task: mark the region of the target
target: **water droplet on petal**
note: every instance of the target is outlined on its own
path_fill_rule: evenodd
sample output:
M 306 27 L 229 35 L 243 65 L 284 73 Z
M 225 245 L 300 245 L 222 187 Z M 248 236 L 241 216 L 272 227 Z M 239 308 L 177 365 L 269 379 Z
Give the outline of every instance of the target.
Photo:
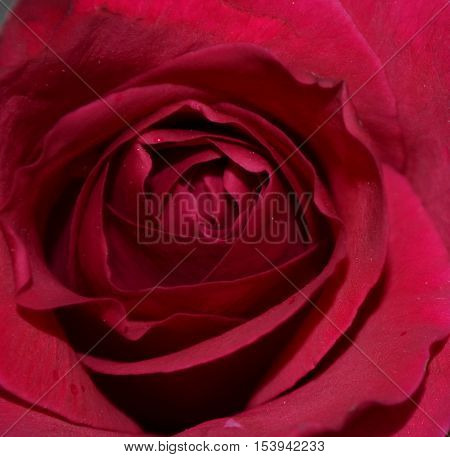
M 242 426 L 239 422 L 232 418 L 231 418 L 227 420 L 224 425 L 225 428 L 242 428 Z

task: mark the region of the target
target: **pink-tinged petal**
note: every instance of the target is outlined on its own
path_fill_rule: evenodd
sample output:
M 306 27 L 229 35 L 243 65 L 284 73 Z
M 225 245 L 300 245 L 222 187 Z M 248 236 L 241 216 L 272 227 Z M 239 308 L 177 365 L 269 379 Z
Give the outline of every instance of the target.
M 225 427 L 226 418 L 205 423 L 185 432 L 186 435 L 260 435 L 274 436 L 281 435 L 318 435 L 329 430 L 339 430 L 353 413 L 369 404 L 395 405 L 405 401 L 405 395 L 413 395 L 422 382 L 431 347 L 435 343 L 447 337 L 450 331 L 450 317 L 447 309 L 450 299 L 448 261 L 447 253 L 426 212 L 404 178 L 385 166 L 386 188 L 391 226 L 387 271 L 385 283 L 371 298 L 356 323 L 354 330 L 348 333 L 358 348 L 343 339 L 333 358 L 329 359 L 310 381 L 292 392 L 264 405 L 253 408 L 234 417 L 243 428 L 231 429 Z
M 39 402 L 39 406 L 73 422 L 110 430 L 138 433 L 140 428 L 112 405 L 98 390 L 82 367 L 78 364 L 76 355 L 68 344 L 54 316 L 47 314 L 34 314 L 19 310 L 14 300 L 14 285 L 11 271 L 10 256 L 2 235 L 0 247 L 1 263 L 0 306 L 0 351 L 2 355 L 0 365 L 0 387 L 16 396 L 28 404 L 32 404 L 46 394 Z M 52 388 L 55 383 L 67 373 L 65 377 Z

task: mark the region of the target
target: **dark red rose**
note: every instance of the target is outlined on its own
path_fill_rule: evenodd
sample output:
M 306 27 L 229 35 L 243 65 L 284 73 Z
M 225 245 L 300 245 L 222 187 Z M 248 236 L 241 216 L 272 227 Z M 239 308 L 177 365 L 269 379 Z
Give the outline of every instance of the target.
M 0 286 L 0 431 L 10 435 L 284 435 L 444 435 L 450 426 L 450 400 L 445 388 L 450 374 L 448 336 L 450 327 L 449 218 L 448 154 L 446 148 L 445 62 L 449 59 L 440 43 L 449 18 L 443 1 L 360 2 L 239 0 L 218 1 L 22 0 L 9 17 L 0 40 L 0 158 L 1 281 Z

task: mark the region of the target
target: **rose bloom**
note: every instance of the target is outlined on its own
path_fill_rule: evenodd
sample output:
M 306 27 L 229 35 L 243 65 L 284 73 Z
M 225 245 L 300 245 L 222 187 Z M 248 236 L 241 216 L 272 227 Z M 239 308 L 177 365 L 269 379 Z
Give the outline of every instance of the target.
M 5 22 L 0 42 L 0 225 L 0 431 L 11 436 L 170 436 L 437 436 L 446 434 L 450 424 L 449 374 L 450 286 L 448 251 L 450 245 L 449 158 L 446 147 L 446 98 L 449 55 L 443 43 L 449 17 L 445 0 L 362 1 L 352 0 L 21 0 Z M 156 218 L 149 200 L 169 195 Z M 273 211 L 270 196 L 286 196 L 284 210 Z M 272 238 L 276 222 L 288 236 Z M 241 227 L 253 228 L 253 239 L 249 239 Z M 252 205 L 244 205 L 245 196 L 252 194 Z M 202 199 L 212 208 L 205 216 Z M 189 204 L 176 204 L 181 195 Z

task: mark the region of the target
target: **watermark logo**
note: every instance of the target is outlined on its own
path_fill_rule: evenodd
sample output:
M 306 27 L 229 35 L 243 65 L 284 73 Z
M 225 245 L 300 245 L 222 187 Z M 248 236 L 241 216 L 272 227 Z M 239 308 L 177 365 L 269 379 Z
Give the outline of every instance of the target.
M 312 240 L 307 222 L 307 215 L 312 198 L 312 193 L 306 192 L 300 195 L 292 193 L 267 192 L 263 194 L 253 192 L 236 194 L 207 192 L 192 193 L 188 192 L 167 193 L 159 194 L 147 192 L 138 194 L 137 203 L 137 239 L 139 244 L 200 243 L 232 243 L 239 239 L 242 243 L 257 244 L 263 242 L 269 243 L 310 244 Z

